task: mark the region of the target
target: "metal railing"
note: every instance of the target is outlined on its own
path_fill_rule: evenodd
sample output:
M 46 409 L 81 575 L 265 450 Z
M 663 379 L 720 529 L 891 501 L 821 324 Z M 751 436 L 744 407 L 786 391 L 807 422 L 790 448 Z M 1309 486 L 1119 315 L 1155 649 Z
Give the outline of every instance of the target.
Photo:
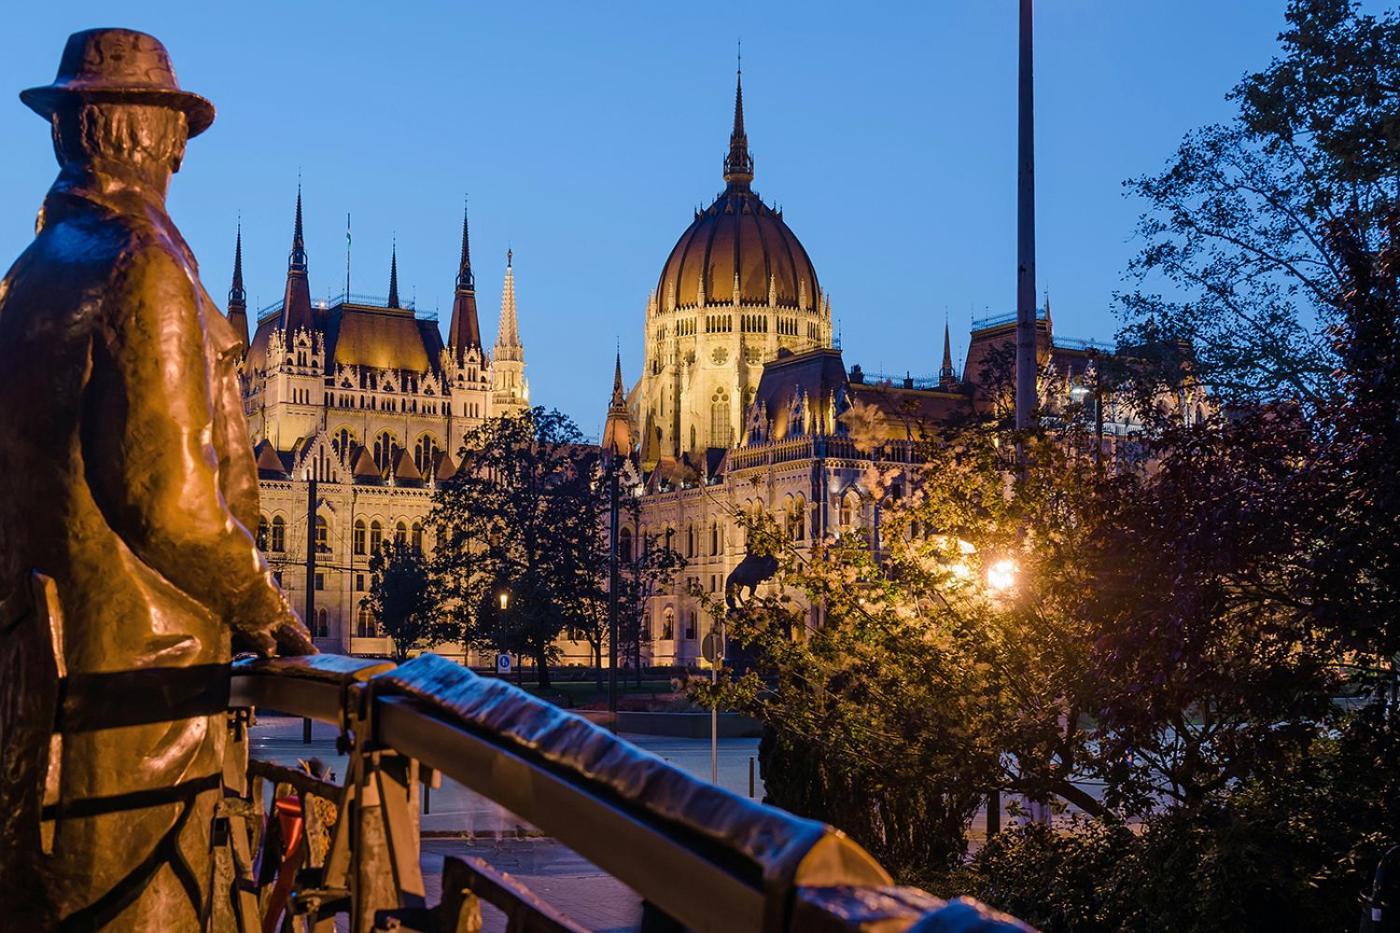
M 484 678 L 430 653 L 396 667 L 389 663 L 329 655 L 237 663 L 231 681 L 231 729 L 218 843 L 231 929 L 254 931 L 282 915 L 282 929 L 332 931 L 336 914 L 349 914 L 350 929 L 480 930 L 480 899 L 496 904 L 512 919 L 509 929 L 567 931 L 583 929 L 532 893 L 480 860 L 446 859 L 440 904 L 427 906 L 420 866 L 416 800 L 419 784 L 443 773 L 539 828 L 638 893 L 644 901 L 643 929 L 808 931 L 903 930 L 1027 930 L 966 900 L 948 904 L 917 889 L 898 887 L 872 857 L 839 831 L 705 783 L 585 721 L 498 679 Z M 350 760 L 343 787 L 248 758 L 247 711 L 258 706 L 337 725 Z M 275 819 L 262 813 L 265 781 L 283 786 L 283 796 L 302 809 L 301 836 L 285 850 L 279 872 L 267 871 L 268 836 Z M 322 857 L 303 841 L 316 819 L 306 801 L 330 798 L 336 813 Z M 260 845 L 262 872 L 253 872 Z

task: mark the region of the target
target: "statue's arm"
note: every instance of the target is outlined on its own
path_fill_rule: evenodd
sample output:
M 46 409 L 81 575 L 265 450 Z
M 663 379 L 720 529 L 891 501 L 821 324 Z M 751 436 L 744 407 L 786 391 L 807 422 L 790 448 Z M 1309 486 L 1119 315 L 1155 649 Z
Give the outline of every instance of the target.
M 234 517 L 220 488 L 218 455 L 214 446 L 214 374 L 209 371 L 192 282 L 172 256 L 159 248 L 145 248 L 123 263 L 106 297 L 105 332 L 94 342 L 92 370 L 85 407 L 83 441 L 88 483 L 106 519 L 139 558 L 192 597 L 214 608 L 230 625 L 249 634 L 263 651 L 272 651 L 274 639 L 310 642 L 246 527 Z

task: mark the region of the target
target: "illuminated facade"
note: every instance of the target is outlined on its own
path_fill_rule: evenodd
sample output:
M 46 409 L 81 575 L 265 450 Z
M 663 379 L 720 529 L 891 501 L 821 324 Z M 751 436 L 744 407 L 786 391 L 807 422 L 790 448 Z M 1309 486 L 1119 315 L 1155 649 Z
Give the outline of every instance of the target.
M 879 525 L 868 479 L 872 465 L 906 488 L 920 464 L 919 443 L 929 429 L 1007 404 L 1010 383 L 995 372 L 1014 344 L 1014 315 L 975 322 L 962 369 L 954 367 L 947 327 L 936 376 L 893 378 L 847 369 L 831 338 L 831 298 L 820 289 L 814 264 L 783 218 L 753 192 L 754 164 L 748 150 L 740 85 L 723 176 L 725 187 L 711 206 L 697 213 L 664 262 L 658 286 L 646 300 L 643 373 L 624 404 L 619 404 L 621 377 L 617 377 L 604 437 L 631 437 L 638 476 L 639 516 L 621 537 L 625 558 L 649 541 L 670 543 L 688 562 L 677 587 L 650 600 L 643 664 L 701 665 L 701 643 L 712 625 L 687 587 L 722 593 L 726 579 L 747 553 L 737 515 L 763 512 L 774 517 L 799 549 L 837 533 Z M 1082 403 L 1094 379 L 1095 358 L 1108 347 L 1055 338 L 1047 300 L 1038 324 L 1044 405 L 1051 414 L 1072 402 Z M 1135 427 L 1130 410 L 1101 398 L 1105 449 L 1126 456 Z
M 484 348 L 479 327 L 467 221 L 464 215 L 460 258 L 446 342 L 434 316 L 420 315 L 399 297 L 396 255 L 392 256 L 387 299 L 348 294 L 320 304 L 310 299 L 299 192 L 283 301 L 260 312 L 250 341 L 239 237 L 227 316 L 245 340 L 243 399 L 258 467 L 262 516 L 257 537 L 298 610 L 306 605 L 308 542 L 316 548 L 315 608 L 307 622 L 321 647 L 338 652 L 381 654 L 390 648 L 359 604 L 369 585 L 368 559 L 380 542 L 395 539 L 431 546 L 424 529 L 437 485 L 457 472 L 454 456 L 466 434 L 489 417 L 518 411 L 530 405 L 523 346 L 519 336 L 512 257 L 508 256 L 499 329 L 494 354 Z

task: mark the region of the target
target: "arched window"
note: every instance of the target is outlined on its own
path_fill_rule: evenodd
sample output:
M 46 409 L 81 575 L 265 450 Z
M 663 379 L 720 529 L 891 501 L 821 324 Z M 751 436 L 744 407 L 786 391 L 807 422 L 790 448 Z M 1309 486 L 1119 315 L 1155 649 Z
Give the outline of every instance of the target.
M 632 545 L 633 541 L 631 529 L 623 526 L 619 531 L 618 536 L 618 557 L 620 562 L 630 562 L 632 559 Z
M 395 525 L 394 540 L 397 545 L 403 545 L 408 543 L 408 529 L 404 522 L 400 521 Z
M 269 550 L 274 553 L 281 553 L 285 551 L 285 543 L 286 521 L 280 516 L 275 516 L 272 521 L 271 526 L 271 534 L 269 544 Z
M 687 525 L 686 532 L 685 555 L 688 559 L 696 556 L 696 537 L 695 530 L 693 525 Z
M 790 502 L 786 517 L 787 526 L 786 530 L 790 540 L 801 541 L 805 539 L 806 531 L 806 516 L 805 501 L 802 496 L 798 496 Z
M 860 503 L 858 494 L 853 490 L 849 490 L 840 496 L 838 511 L 838 524 L 842 529 L 852 529 L 860 513 Z
M 710 556 L 716 556 L 721 553 L 722 545 L 722 537 L 720 527 L 718 521 L 712 521 L 710 532 Z
M 259 550 L 266 552 L 269 546 L 269 531 L 270 527 L 267 517 L 260 515 L 256 531 L 256 545 Z
M 664 611 L 660 636 L 661 640 L 671 640 L 674 638 L 675 616 L 675 612 L 674 608 L 668 606 Z
M 732 442 L 732 426 L 730 410 L 730 397 L 725 389 L 721 388 L 716 390 L 712 398 L 710 414 L 710 435 L 709 446 L 714 447 L 728 448 Z
M 415 465 L 420 473 L 425 475 L 431 470 L 436 454 L 440 448 L 435 438 L 425 433 L 417 439 L 414 450 L 414 459 Z
M 373 520 L 370 526 L 369 542 L 370 552 L 375 553 L 380 550 L 383 540 L 383 529 L 381 523 L 377 520 Z
M 414 522 L 411 528 L 411 545 L 415 551 L 422 552 L 424 541 L 424 530 L 422 524 L 418 522 Z
M 356 635 L 361 638 L 374 637 L 378 634 L 376 625 L 369 610 L 365 607 L 361 607 L 357 610 L 356 619 Z
M 348 428 L 341 427 L 332 437 L 332 446 L 339 455 L 343 457 L 348 457 L 351 445 L 354 443 L 354 436 Z
M 684 635 L 685 639 L 693 641 L 696 636 L 696 613 L 693 609 L 686 613 L 686 622 Z
M 390 432 L 384 431 L 377 436 L 374 443 L 373 454 L 376 463 L 382 471 L 389 468 L 399 448 L 396 441 Z
M 315 629 L 313 636 L 324 638 L 329 636 L 328 617 L 326 608 L 318 608 L 316 612 Z
M 353 553 L 357 555 L 364 555 L 366 552 L 366 525 L 362 519 L 357 519 L 354 525 L 353 532 Z
M 316 551 L 319 553 L 326 553 L 330 551 L 329 536 L 329 526 L 327 520 L 322 516 L 317 516 L 315 528 L 315 539 Z

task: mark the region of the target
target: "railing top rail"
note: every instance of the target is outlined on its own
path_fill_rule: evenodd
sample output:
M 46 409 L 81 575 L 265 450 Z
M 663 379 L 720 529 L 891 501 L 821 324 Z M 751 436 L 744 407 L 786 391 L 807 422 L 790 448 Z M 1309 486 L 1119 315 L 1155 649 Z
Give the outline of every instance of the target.
M 342 707 L 352 703 L 368 714 L 375 742 L 412 756 L 500 803 L 633 887 L 680 921 L 695 929 L 725 929 L 720 917 L 746 918 L 755 929 L 779 922 L 795 886 L 805 884 L 889 885 L 890 877 L 863 849 L 831 827 L 768 807 L 699 780 L 593 724 L 500 680 L 480 677 L 461 666 L 427 653 L 397 667 L 330 656 L 239 662 L 233 672 L 232 705 L 262 705 L 332 723 L 341 721 Z
M 500 680 L 480 677 L 461 666 L 427 653 L 402 665 L 331 656 L 238 662 L 233 668 L 230 706 L 265 706 L 357 730 L 357 747 L 392 749 L 441 772 L 498 803 L 599 866 L 687 928 L 701 931 L 859 929 L 881 922 L 892 931 L 906 928 L 922 911 L 942 902 L 918 891 L 894 888 L 887 872 L 859 846 L 829 825 L 791 815 L 699 780 L 593 724 Z M 1010 922 L 976 929 L 1028 929 Z

